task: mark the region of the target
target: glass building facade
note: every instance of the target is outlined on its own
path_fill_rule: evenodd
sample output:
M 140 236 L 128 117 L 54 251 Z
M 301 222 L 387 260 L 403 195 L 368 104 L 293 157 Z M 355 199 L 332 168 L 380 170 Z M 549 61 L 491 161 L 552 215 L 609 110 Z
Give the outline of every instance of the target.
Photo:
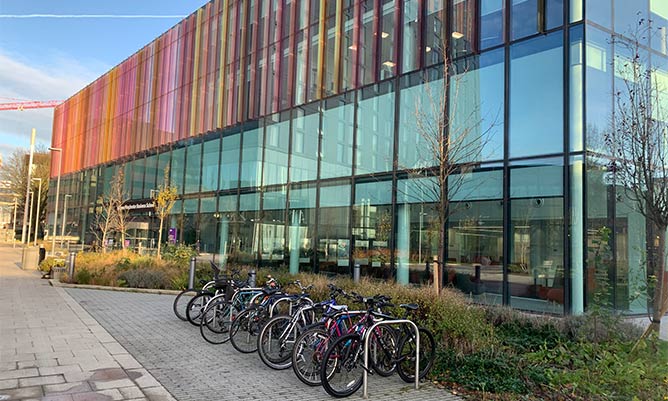
M 260 264 L 328 274 L 349 274 L 357 263 L 365 275 L 406 284 L 429 283 L 440 230 L 433 184 L 434 159 L 425 132 L 443 112 L 449 123 L 435 126 L 446 135 L 465 131 L 481 141 L 467 144 L 466 168 L 455 172 L 447 194 L 451 205 L 445 225 L 447 244 L 444 281 L 477 301 L 558 314 L 583 313 L 596 290 L 607 285 L 612 303 L 619 311 L 638 312 L 646 302 L 632 294 L 646 274 L 641 267 L 648 231 L 638 208 L 620 194 L 608 171 L 603 135 L 610 128 L 616 85 L 620 85 L 614 66 L 628 56 L 614 46 L 613 36 L 624 33 L 640 18 L 651 19 L 656 35 L 642 44 L 663 81 L 668 83 L 667 38 L 668 6 L 660 0 L 213 0 L 56 108 L 52 147 L 63 148 L 61 198 L 68 193 L 66 232 L 89 244 L 95 239 L 91 226 L 99 200 L 121 168 L 132 212 L 130 247 L 152 249 L 158 240 L 190 244 L 226 263 Z M 169 179 L 180 195 L 161 238 L 157 239 L 158 221 L 148 204 L 168 167 Z M 59 157 L 53 157 L 52 176 L 58 172 Z M 49 209 L 54 210 L 55 190 L 51 188 Z

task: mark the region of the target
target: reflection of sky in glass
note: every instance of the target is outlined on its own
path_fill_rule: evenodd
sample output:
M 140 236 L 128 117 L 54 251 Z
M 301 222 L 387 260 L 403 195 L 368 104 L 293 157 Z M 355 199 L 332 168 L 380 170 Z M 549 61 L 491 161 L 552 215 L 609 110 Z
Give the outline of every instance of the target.
M 511 47 L 509 131 L 510 157 L 519 157 L 563 152 L 563 91 L 562 40 L 561 31 L 550 35 L 520 43 Z

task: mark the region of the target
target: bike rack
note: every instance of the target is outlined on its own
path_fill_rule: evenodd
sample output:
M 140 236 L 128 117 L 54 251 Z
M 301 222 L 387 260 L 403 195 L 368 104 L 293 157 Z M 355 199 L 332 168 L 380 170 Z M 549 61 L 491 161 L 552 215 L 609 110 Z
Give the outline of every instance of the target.
M 376 327 L 380 325 L 403 324 L 409 324 L 416 335 L 416 361 L 415 384 L 415 389 L 419 390 L 419 380 L 420 348 L 420 336 L 418 328 L 416 324 L 410 320 L 406 319 L 399 319 L 397 320 L 388 320 L 377 322 L 366 331 L 364 337 L 364 362 L 363 385 L 363 398 L 368 398 L 368 368 L 369 335 Z

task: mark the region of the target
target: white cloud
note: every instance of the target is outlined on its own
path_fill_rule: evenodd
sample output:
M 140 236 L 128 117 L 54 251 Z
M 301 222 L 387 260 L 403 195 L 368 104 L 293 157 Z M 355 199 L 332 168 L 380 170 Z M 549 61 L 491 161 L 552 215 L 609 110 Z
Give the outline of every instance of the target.
M 0 50 L 0 102 L 4 103 L 13 101 L 10 99 L 35 100 L 65 100 L 71 96 L 105 72 L 109 67 L 101 63 L 93 61 L 85 65 L 62 54 L 56 54 L 50 55 L 39 61 L 27 61 L 18 56 L 9 54 Z M 49 146 L 51 141 L 53 118 L 53 108 L 44 109 L 30 109 L 22 111 L 0 111 L 0 152 L 5 160 L 15 148 L 29 148 L 31 128 L 36 128 L 37 132 L 36 143 Z M 44 59 L 49 59 L 48 65 L 44 64 Z

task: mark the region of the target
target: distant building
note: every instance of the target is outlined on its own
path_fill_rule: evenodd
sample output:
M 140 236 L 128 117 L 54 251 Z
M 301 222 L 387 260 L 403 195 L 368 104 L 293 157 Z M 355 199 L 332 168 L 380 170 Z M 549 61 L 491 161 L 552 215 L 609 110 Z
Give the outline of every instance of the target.
M 331 1 L 319 0 L 213 0 L 56 108 L 52 146 L 63 149 L 61 211 L 64 193 L 73 195 L 67 206 L 67 230 L 91 242 L 90 226 L 98 198 L 122 168 L 132 216 L 131 245 L 152 248 L 158 240 L 192 244 L 228 263 L 255 263 L 330 274 L 349 274 L 357 263 L 365 275 L 409 284 L 429 281 L 439 228 L 435 222 L 433 198 L 422 181 L 406 171 L 417 166 L 429 166 L 417 116 L 438 100 L 444 55 L 454 61 L 451 80 L 462 82 L 457 95 L 451 92 L 447 110 L 459 110 L 449 130 L 470 120 L 473 132 L 489 131 L 490 140 L 470 157 L 477 163 L 467 174 L 464 191 L 450 195 L 454 211 L 445 228 L 448 236 L 445 284 L 452 285 L 478 301 L 553 313 L 580 313 L 589 306 L 594 292 L 606 285 L 616 310 L 639 313 L 646 303 L 632 295 L 644 278 L 641 267 L 647 234 L 645 221 L 635 206 L 617 194 L 618 188 L 608 177 L 601 134 L 609 129 L 615 85 L 620 85 L 614 66 L 626 56 L 612 45 L 613 32 L 624 33 L 641 18 L 652 20 L 658 36 L 644 45 L 654 64 L 668 72 L 666 53 L 668 13 L 663 1 L 614 1 L 608 0 L 535 1 L 483 0 L 377 0 Z M 168 165 L 170 181 L 181 195 L 160 240 L 150 201 L 152 192 L 161 185 Z M 612 229 L 611 241 L 601 244 L 603 226 Z M 54 157 L 51 176 L 56 176 L 58 157 Z M 52 179 L 50 210 L 55 192 Z

